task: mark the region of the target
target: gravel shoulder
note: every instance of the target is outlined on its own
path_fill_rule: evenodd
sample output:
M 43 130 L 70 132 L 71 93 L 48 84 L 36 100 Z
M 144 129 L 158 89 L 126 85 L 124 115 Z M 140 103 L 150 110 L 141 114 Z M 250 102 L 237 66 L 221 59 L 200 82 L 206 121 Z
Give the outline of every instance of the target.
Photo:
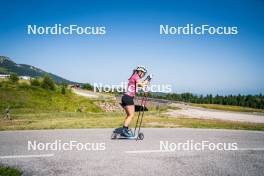
M 169 110 L 171 111 L 164 113 L 167 115 L 171 117 L 184 117 L 204 119 L 215 119 L 232 121 L 243 122 L 260 123 L 264 123 L 264 115 L 260 113 L 256 114 L 252 113 L 232 112 L 227 111 L 215 110 L 197 107 L 194 107 L 187 104 L 175 103 L 174 103 L 170 106 L 179 108 L 181 109 L 173 110 Z

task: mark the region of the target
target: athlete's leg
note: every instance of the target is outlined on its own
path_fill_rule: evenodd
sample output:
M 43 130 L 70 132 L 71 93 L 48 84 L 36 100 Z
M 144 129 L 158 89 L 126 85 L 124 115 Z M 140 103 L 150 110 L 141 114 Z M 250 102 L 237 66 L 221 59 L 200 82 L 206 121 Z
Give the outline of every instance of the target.
M 126 118 L 124 122 L 124 126 L 127 127 L 128 127 L 134 116 L 135 110 L 135 106 L 133 105 L 128 105 L 124 107 L 125 110 L 127 115 Z

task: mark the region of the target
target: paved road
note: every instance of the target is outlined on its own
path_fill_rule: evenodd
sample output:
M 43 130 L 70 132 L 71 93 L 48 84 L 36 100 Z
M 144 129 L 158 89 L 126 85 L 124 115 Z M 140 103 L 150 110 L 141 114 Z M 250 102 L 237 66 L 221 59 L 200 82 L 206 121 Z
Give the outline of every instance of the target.
M 197 107 L 194 107 L 186 104 L 182 104 L 178 103 L 178 104 L 175 103 L 171 105 L 174 106 L 181 108 L 180 110 L 172 110 L 166 113 L 164 113 L 172 117 L 182 117 L 191 118 L 210 119 L 215 119 L 232 121 L 245 122 L 260 123 L 264 123 L 264 114 L 262 113 L 248 113 L 236 112 L 217 110 L 209 109 Z
M 192 129 L 185 128 L 177 129 L 143 129 L 145 136 L 144 141 L 120 140 L 110 140 L 110 136 L 112 129 L 94 129 L 60 130 L 11 131 L 0 132 L 0 164 L 8 165 L 20 168 L 24 171 L 24 175 L 125 175 L 222 175 L 263 175 L 264 171 L 264 132 L 224 130 Z M 189 140 L 193 140 L 194 144 L 203 141 L 208 141 L 215 144 L 220 143 L 237 143 L 238 150 L 232 151 L 211 151 L 207 149 L 203 151 L 184 150 L 167 152 L 160 151 L 160 141 L 168 141 L 168 144 L 185 143 Z M 62 144 L 72 141 L 77 141 L 82 143 L 97 144 L 102 146 L 94 146 L 93 151 L 80 151 L 76 150 L 70 151 L 28 151 L 27 146 L 29 141 L 33 142 L 35 139 L 37 143 L 50 143 L 60 140 Z M 103 149 L 105 144 L 105 150 L 96 150 Z

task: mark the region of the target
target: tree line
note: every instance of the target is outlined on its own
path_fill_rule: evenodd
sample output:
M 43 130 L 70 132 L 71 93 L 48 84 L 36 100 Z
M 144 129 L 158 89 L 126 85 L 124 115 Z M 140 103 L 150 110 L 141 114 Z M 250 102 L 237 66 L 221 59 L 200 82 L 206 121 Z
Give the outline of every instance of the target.
M 66 83 L 56 84 L 54 80 L 47 74 L 46 73 L 43 77 L 35 78 L 30 79 L 30 80 L 29 84 L 25 83 L 21 83 L 26 87 L 29 86 L 36 87 L 40 87 L 45 89 L 54 91 L 56 90 L 60 90 L 62 94 L 66 94 L 67 85 Z M 7 80 L 13 84 L 17 84 L 19 81 L 19 77 L 16 73 L 12 73 Z
M 223 96 L 221 95 L 217 95 L 213 96 L 212 94 L 205 95 L 197 95 L 190 93 L 185 93 L 179 94 L 173 93 L 171 94 L 160 95 L 158 94 L 151 94 L 150 96 L 153 98 L 158 98 L 170 100 L 187 102 L 191 103 L 206 104 L 213 104 L 230 105 L 247 107 L 260 109 L 264 109 L 264 95 L 260 94 L 256 95 L 240 95 L 242 94 L 234 95 L 227 95 Z

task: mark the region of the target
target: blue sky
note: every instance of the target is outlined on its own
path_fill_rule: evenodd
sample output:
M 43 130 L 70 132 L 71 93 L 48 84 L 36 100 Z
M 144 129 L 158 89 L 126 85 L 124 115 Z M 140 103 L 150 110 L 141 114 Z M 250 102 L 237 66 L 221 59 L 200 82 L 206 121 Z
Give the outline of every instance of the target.
M 74 81 L 95 83 L 94 82 L 117 84 L 128 79 L 135 65 L 146 65 L 155 76 L 154 84 L 172 84 L 174 92 L 183 92 L 223 94 L 235 93 L 250 94 L 264 93 L 264 48 L 264 2 L 260 0 L 246 1 L 241 0 L 205 1 L 125 1 L 35 1 L 31 0 L 23 1 L 14 1 L 1 1 L 0 28 L 0 55 L 8 56 L 16 62 L 33 65 L 52 73 Z M 222 36 L 212 35 L 194 36 L 186 35 L 176 36 L 172 35 L 166 36 L 159 34 L 159 24 L 177 26 L 184 26 L 189 23 L 197 25 L 208 24 L 214 26 L 237 26 L 240 34 Z M 67 36 L 68 35 L 53 36 L 49 35 L 41 36 L 27 35 L 27 28 L 29 24 L 33 25 L 52 26 L 56 24 L 68 25 L 75 24 L 82 26 L 106 26 L 107 34 L 102 36 L 79 35 Z

